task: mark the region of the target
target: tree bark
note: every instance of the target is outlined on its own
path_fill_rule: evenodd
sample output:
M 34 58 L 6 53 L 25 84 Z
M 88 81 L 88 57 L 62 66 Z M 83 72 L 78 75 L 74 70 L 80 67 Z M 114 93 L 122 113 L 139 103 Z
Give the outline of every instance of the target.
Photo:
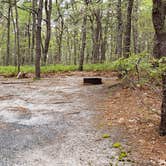
M 66 57 L 67 61 L 66 59 L 66 64 L 71 64 L 72 50 L 71 52 L 72 48 L 72 44 L 71 43 L 73 42 L 70 42 L 71 37 L 70 34 L 68 27 L 69 26 L 66 26 L 66 30 L 67 34 L 66 39 L 67 37 L 66 41 L 67 43 L 67 47 L 68 53 L 66 55 L 67 59 Z
M 30 57 L 31 61 L 31 64 L 33 64 L 34 60 L 34 51 L 35 47 L 33 46 L 35 46 L 35 42 L 36 28 L 36 11 L 37 13 L 36 9 L 37 5 L 37 0 L 32 0 L 32 36 L 31 41 L 32 39 L 31 44 L 31 59 Z
M 10 51 L 10 22 L 11 18 L 10 20 L 11 16 L 10 18 L 11 14 L 11 0 L 9 0 L 8 3 L 8 9 L 7 24 L 7 45 L 6 50 L 7 48 L 6 53 L 6 62 L 5 63 L 7 67 L 9 65 Z
M 64 20 L 63 16 L 61 12 L 61 8 L 60 5 L 57 0 L 56 1 L 58 16 L 58 18 L 57 23 L 59 20 L 59 28 L 57 26 L 57 31 L 59 30 L 59 34 L 57 34 L 56 39 L 57 44 L 58 46 L 57 51 L 55 57 L 55 62 L 57 63 L 61 63 L 62 53 L 62 42 L 64 30 Z
M 116 41 L 117 39 L 116 44 L 116 50 L 115 54 L 119 56 L 117 57 L 121 57 L 122 53 L 122 40 L 123 26 L 122 15 L 122 11 L 121 6 L 122 8 L 121 3 L 122 3 L 121 0 L 118 0 L 117 7 L 117 37 Z
M 37 13 L 37 23 L 36 38 L 36 54 L 35 69 L 35 73 L 36 79 L 40 79 L 40 67 L 41 51 L 41 29 L 42 17 L 43 1 L 44 0 L 39 0 L 39 4 L 37 5 L 39 5 Z
M 139 41 L 138 26 L 138 16 L 139 12 L 138 14 L 139 5 L 139 1 L 137 0 L 135 0 L 135 2 L 133 12 L 133 22 L 132 26 L 133 34 L 133 43 L 134 53 L 137 54 L 139 53 L 138 41 Z
M 82 31 L 82 44 L 80 52 L 80 60 L 79 67 L 79 71 L 83 71 L 84 56 L 86 43 L 86 31 L 87 17 L 86 13 L 85 13 L 83 18 Z
M 31 55 L 31 31 L 30 33 L 31 29 L 31 13 L 29 13 L 29 16 L 27 26 L 27 30 L 28 44 L 28 55 Z M 30 65 L 31 63 L 31 58 L 28 57 L 27 63 L 28 62 Z
M 17 48 L 17 36 L 16 38 L 17 34 L 16 36 L 17 31 L 16 33 L 16 28 L 15 21 L 12 8 L 11 9 L 11 16 L 13 25 L 14 37 L 14 65 L 17 66 L 17 50 L 16 52 Z
M 51 36 L 51 20 L 52 6 L 52 0 L 45 0 L 45 6 L 46 20 L 46 36 L 44 48 L 43 53 L 44 61 L 44 65 L 46 65 L 47 59 L 48 50 Z
M 93 47 L 93 52 L 92 50 L 93 54 L 92 56 L 93 58 L 93 63 L 98 63 L 100 58 L 100 47 L 101 43 L 102 27 L 101 21 L 102 15 L 102 13 L 100 9 L 96 9 L 95 11 L 94 9 L 94 13 L 96 24 L 96 29 L 95 27 L 93 34 L 94 32 Z
M 16 20 L 16 29 L 17 43 L 17 69 L 19 74 L 20 70 L 20 62 L 21 64 L 20 59 L 21 61 L 20 54 L 20 34 L 19 30 L 20 32 L 19 27 L 19 25 L 18 18 L 19 20 L 18 16 L 17 1 L 15 0 L 15 6 Z
M 77 65 L 77 32 L 78 31 L 74 30 L 74 65 Z
M 100 62 L 103 63 L 106 59 L 106 51 L 107 47 L 108 33 L 109 24 L 109 20 L 110 14 L 108 9 L 107 13 L 106 24 L 105 22 L 104 32 L 101 44 L 101 57 Z
M 161 110 L 161 115 L 160 130 L 160 134 L 161 136 L 165 136 L 166 134 L 166 71 L 162 76 L 163 91 L 163 96 Z
M 156 51 L 154 56 L 158 58 L 165 57 L 166 57 L 166 29 L 165 24 L 166 18 L 165 20 L 166 12 L 166 1 L 164 0 L 153 0 L 153 9 L 152 13 L 153 19 L 153 23 L 155 31 L 155 35 L 156 39 L 155 41 L 154 48 Z M 160 127 L 159 129 L 160 135 L 165 136 L 166 134 L 166 71 L 164 71 L 162 76 L 163 92 L 163 97 L 161 111 L 161 118 Z
M 128 58 L 130 54 L 130 47 L 131 33 L 131 22 L 132 14 L 133 4 L 134 0 L 128 0 L 127 15 L 126 25 L 125 30 L 124 39 L 124 43 L 123 56 L 126 58 Z
M 56 38 L 57 44 L 58 46 L 56 55 L 55 59 L 56 63 L 61 63 L 62 53 L 62 43 L 64 28 L 64 23 L 61 19 L 60 31 L 57 37 Z

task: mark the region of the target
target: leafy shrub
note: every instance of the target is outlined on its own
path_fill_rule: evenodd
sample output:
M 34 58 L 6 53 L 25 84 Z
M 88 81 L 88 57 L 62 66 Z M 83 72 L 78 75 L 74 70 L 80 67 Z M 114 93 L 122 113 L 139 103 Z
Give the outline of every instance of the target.
M 132 55 L 128 58 L 120 58 L 120 59 L 115 61 L 112 65 L 114 70 L 118 72 L 124 77 L 127 75 L 128 76 L 139 76 L 139 78 L 146 78 L 149 80 L 154 79 L 152 80 L 156 79 L 156 80 L 160 79 L 161 76 L 164 71 L 166 71 L 166 57 L 162 58 L 158 60 L 155 59 L 151 57 L 145 53 L 141 53 L 143 54 L 133 55 Z

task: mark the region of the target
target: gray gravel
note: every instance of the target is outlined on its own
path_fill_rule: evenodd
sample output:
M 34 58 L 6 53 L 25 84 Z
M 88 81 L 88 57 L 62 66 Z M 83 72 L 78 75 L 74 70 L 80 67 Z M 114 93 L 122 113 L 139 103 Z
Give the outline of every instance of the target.
M 30 83 L 16 84 L 0 84 L 0 162 L 0 166 L 111 166 L 110 162 L 116 165 L 119 151 L 112 148 L 113 142 L 109 139 L 103 139 L 102 135 L 109 131 L 102 128 L 100 129 L 96 127 L 96 118 L 102 116 L 101 112 L 97 109 L 98 104 L 104 99 L 106 98 L 107 93 L 107 89 L 104 85 L 90 86 L 86 86 L 82 85 L 82 77 L 70 76 L 72 77 L 61 77 L 50 79 L 44 79 Z M 131 165 L 130 163 L 124 162 L 122 163 L 118 163 L 118 165 Z M 11 81 L 18 82 L 18 80 L 11 79 L 9 80 L 0 80 L 3 81 Z

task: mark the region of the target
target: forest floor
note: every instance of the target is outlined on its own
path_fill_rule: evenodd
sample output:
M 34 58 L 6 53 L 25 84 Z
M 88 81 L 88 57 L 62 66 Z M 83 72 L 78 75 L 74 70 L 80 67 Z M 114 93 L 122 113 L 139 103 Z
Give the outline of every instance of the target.
M 131 152 L 130 154 L 132 159 L 139 165 L 154 165 L 158 166 L 162 165 L 166 165 L 166 137 L 160 137 L 158 131 L 160 121 L 160 117 L 161 101 L 162 100 L 161 93 L 161 89 L 158 87 L 153 87 L 153 84 L 149 85 L 150 86 L 136 87 L 132 88 L 125 85 L 125 86 L 117 84 L 117 86 L 110 86 L 110 88 L 108 100 L 105 101 L 105 117 L 104 119 L 106 124 L 110 124 L 110 128 L 117 126 L 123 131 L 123 138 L 127 140 L 127 144 L 131 147 Z
M 37 166 L 108 166 L 115 165 L 119 166 L 123 165 L 130 166 L 144 165 L 151 166 L 166 165 L 166 138 L 159 136 L 157 132 L 160 118 L 159 119 L 160 102 L 159 95 L 157 95 L 148 87 L 132 89 L 121 85 L 121 81 L 117 80 L 116 74 L 107 72 L 63 72 L 65 73 L 43 74 L 43 79 L 34 81 L 30 78 L 26 79 L 18 80 L 14 78 L 0 78 L 0 90 L 1 88 L 0 100 L 0 166 Z M 87 76 L 99 76 L 103 78 L 103 85 L 82 85 L 82 79 Z

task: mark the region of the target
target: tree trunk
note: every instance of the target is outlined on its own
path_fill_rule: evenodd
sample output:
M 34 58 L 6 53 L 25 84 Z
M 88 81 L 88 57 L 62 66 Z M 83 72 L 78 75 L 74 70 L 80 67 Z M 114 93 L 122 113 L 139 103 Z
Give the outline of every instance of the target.
M 32 0 L 32 22 L 33 20 L 32 27 L 32 37 L 31 41 L 32 39 L 31 44 L 31 59 L 30 57 L 31 61 L 31 64 L 33 64 L 34 60 L 34 51 L 35 41 L 36 27 L 36 13 L 34 13 L 38 11 L 36 11 L 37 1 L 36 0 Z
M 163 91 L 162 108 L 161 106 L 161 117 L 160 130 L 160 134 L 161 136 L 165 136 L 166 134 L 166 71 L 162 76 Z
M 136 0 L 134 5 L 133 14 L 133 22 L 132 26 L 133 34 L 133 41 L 134 53 L 137 54 L 139 53 L 138 42 L 139 38 L 138 40 L 139 37 L 138 32 L 138 16 L 139 2 L 140 1 Z
M 15 0 L 15 6 L 16 20 L 16 29 L 17 43 L 17 66 L 18 74 L 20 71 L 20 36 L 19 27 L 18 18 L 19 20 L 18 16 L 17 3 L 17 1 Z
M 51 35 L 51 20 L 52 6 L 52 0 L 49 0 L 49 2 L 48 4 L 48 0 L 45 0 L 45 6 L 46 20 L 46 36 L 44 48 L 43 54 L 44 60 L 44 65 L 46 65 L 48 51 Z
M 166 12 L 166 1 L 164 0 L 153 0 L 153 9 L 152 13 L 153 19 L 153 23 L 155 30 L 156 41 L 154 47 L 155 50 L 156 48 L 155 56 L 158 58 L 162 58 L 160 57 L 165 56 L 166 58 L 166 29 L 165 24 L 166 18 L 165 20 Z M 161 116 L 160 131 L 160 135 L 165 136 L 166 134 L 166 72 L 165 70 L 162 76 L 163 92 L 163 97 L 161 111 Z
M 92 50 L 91 63 L 93 63 L 94 59 L 93 55 L 94 57 L 94 49 L 95 43 L 94 45 L 95 41 L 95 34 L 94 21 L 94 15 L 92 14 L 93 15 L 89 16 L 91 24 L 90 29 L 91 27 L 91 32 L 92 46 Z
M 55 57 L 55 62 L 57 63 L 61 63 L 62 53 L 62 42 L 64 30 L 64 20 L 63 16 L 61 12 L 61 8 L 58 2 L 58 0 L 56 0 L 56 3 L 58 15 L 58 19 L 57 21 L 59 20 L 59 30 L 58 27 L 57 28 L 59 31 L 59 35 L 58 33 L 56 39 L 58 46 L 58 47 Z
M 96 27 L 94 31 L 94 36 L 95 34 L 93 42 L 93 56 L 92 54 L 93 59 L 93 63 L 98 63 L 100 58 L 100 51 L 101 39 L 102 29 L 101 20 L 102 14 L 100 9 L 96 9 L 94 12 L 96 23 Z
M 115 54 L 119 56 L 117 57 L 121 57 L 122 53 L 122 39 L 123 27 L 122 16 L 121 1 L 122 0 L 118 0 L 117 7 L 117 25 L 118 23 L 117 28 L 117 37 L 116 41 L 117 39 L 116 44 L 116 50 Z
M 28 43 L 28 59 L 27 61 L 30 65 L 31 63 L 31 58 L 29 57 L 31 54 L 31 31 L 30 33 L 31 29 L 31 13 L 29 13 L 28 24 L 27 25 L 27 29 Z
M 78 31 L 74 30 L 74 65 L 77 65 L 77 32 Z
M 127 17 L 125 30 L 124 39 L 124 43 L 123 56 L 126 58 L 128 58 L 130 54 L 130 47 L 131 33 L 131 22 L 132 14 L 133 4 L 134 0 L 129 0 L 128 2 L 127 13 Z
M 71 53 L 72 47 L 71 43 L 73 42 L 70 43 L 70 33 L 67 25 L 66 30 L 67 34 L 66 38 L 67 37 L 66 41 L 67 43 L 67 47 L 68 53 L 66 55 L 67 59 L 66 64 L 69 64 L 70 66 L 71 62 L 72 52 Z
M 56 58 L 56 63 L 61 63 L 62 53 L 62 45 L 63 31 L 63 23 L 61 23 L 61 27 L 60 30 L 61 28 L 59 35 L 59 37 L 58 35 L 56 40 L 58 45 L 56 56 L 55 60 Z
M 110 14 L 108 10 L 107 12 L 107 16 L 105 25 L 104 32 L 103 36 L 104 36 L 101 43 L 101 57 L 100 62 L 103 63 L 106 59 L 106 54 L 105 56 L 107 47 L 108 34 L 109 22 L 109 20 Z
M 37 13 L 37 23 L 36 38 L 36 54 L 35 69 L 35 75 L 37 79 L 40 79 L 40 67 L 41 51 L 41 29 L 42 17 L 43 1 L 44 0 L 39 0 L 39 5 Z
M 6 52 L 7 50 L 6 55 L 6 63 L 5 63 L 7 67 L 9 65 L 10 51 L 10 23 L 11 9 L 11 0 L 9 0 L 8 2 L 9 4 L 8 5 L 8 9 L 7 24 L 7 48 Z
M 83 71 L 84 56 L 86 43 L 86 29 L 87 19 L 87 15 L 85 14 L 83 18 L 82 31 L 82 44 L 80 52 L 80 60 L 79 67 L 79 71 Z
M 17 48 L 17 37 L 16 32 L 17 34 L 16 29 L 15 21 L 12 8 L 11 9 L 11 16 L 13 25 L 14 35 L 14 65 L 17 66 L 17 50 L 16 52 Z

